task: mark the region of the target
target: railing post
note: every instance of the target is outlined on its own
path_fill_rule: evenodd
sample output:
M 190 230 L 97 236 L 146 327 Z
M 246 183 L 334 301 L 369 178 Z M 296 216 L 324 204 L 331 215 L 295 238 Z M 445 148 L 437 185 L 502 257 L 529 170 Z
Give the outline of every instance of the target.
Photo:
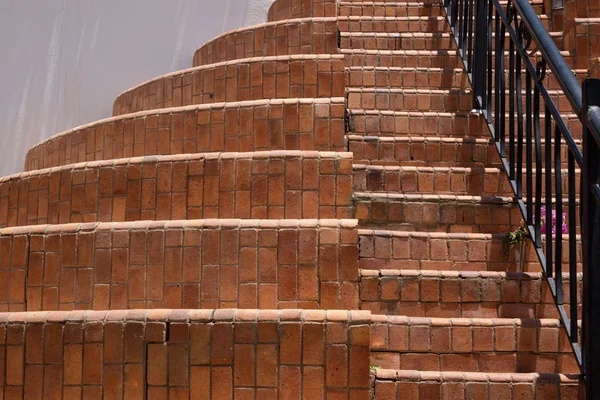
M 582 316 L 583 323 L 582 342 L 582 354 L 586 385 L 586 399 L 591 400 L 600 400 L 600 394 L 600 233 L 600 201 L 595 194 L 600 174 L 600 149 L 597 139 L 589 126 L 588 113 L 592 107 L 600 107 L 600 79 L 586 79 L 583 84 L 583 103 L 581 119 L 583 126 L 583 160 L 581 202 L 581 232 L 583 252 L 583 286 L 582 301 L 583 305 Z
M 486 110 L 486 81 L 488 34 L 488 23 L 487 19 L 488 13 L 488 0 L 476 0 L 475 25 L 475 44 L 473 72 L 473 108 L 479 110 Z

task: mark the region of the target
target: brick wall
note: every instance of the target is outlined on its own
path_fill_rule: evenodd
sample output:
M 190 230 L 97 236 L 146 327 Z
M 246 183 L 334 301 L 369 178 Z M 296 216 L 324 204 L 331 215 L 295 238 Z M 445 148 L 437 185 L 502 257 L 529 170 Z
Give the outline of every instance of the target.
M 145 112 L 115 117 L 79 127 L 52 137 L 29 150 L 24 168 L 28 171 L 88 161 L 156 155 L 210 152 L 241 152 L 271 150 L 313 150 L 344 151 L 344 97 L 328 99 L 260 100 L 237 103 L 221 103 Z
M 351 218 L 352 208 L 352 188 L 351 153 L 283 151 L 272 152 L 187 154 L 90 162 L 14 175 L 0 179 L 0 227 L 58 223 L 219 218 L 270 218 L 274 219 Z
M 335 54 L 339 52 L 337 37 L 337 18 L 306 18 L 279 22 L 274 22 L 243 28 L 225 33 L 202 46 L 195 52 L 193 62 L 194 66 L 211 64 L 226 61 L 254 57 L 277 56 L 297 54 Z
M 356 220 L 191 220 L 167 222 L 94 223 L 0 229 L 0 311 L 23 311 L 93 309 L 98 310 L 160 308 L 259 308 L 263 309 L 298 308 L 358 309 L 358 254 Z
M 0 361 L 2 368 L 1 390 L 5 399 L 25 398 L 29 399 L 118 398 L 134 399 L 181 398 L 288 398 L 301 395 L 305 398 L 367 398 L 370 385 L 369 365 L 370 315 L 364 312 L 330 311 L 182 310 L 133 310 L 104 312 L 67 312 L 0 314 Z
M 180 71 L 159 77 L 129 90 L 118 96 L 113 105 L 113 116 L 146 110 L 201 104 L 282 98 L 344 97 L 344 62 L 342 56 L 320 55 L 298 55 L 293 56 L 269 57 L 239 60 Z
M 299 18 L 322 17 L 337 17 L 337 0 L 275 0 L 269 9 L 268 14 L 268 22 Z

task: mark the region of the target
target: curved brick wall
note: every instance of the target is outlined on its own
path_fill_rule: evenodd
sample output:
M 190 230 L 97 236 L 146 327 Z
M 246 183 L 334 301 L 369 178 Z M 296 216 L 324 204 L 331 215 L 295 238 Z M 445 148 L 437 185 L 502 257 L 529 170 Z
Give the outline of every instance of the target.
M 25 170 L 29 171 L 81 162 L 153 155 L 210 152 L 238 152 L 269 150 L 317 150 L 344 151 L 344 98 L 327 99 L 315 99 L 265 100 L 192 106 L 143 112 L 115 117 L 79 127 L 52 137 L 29 150 L 26 157 Z
M 324 398 L 329 393 L 353 393 L 357 399 L 368 398 L 370 389 L 369 348 L 371 333 L 370 313 L 360 311 L 236 310 L 131 310 L 127 311 L 85 311 L 0 314 L 0 360 L 4 379 L 0 392 L 4 399 L 26 398 L 31 399 L 149 399 L 166 398 L 168 393 L 170 399 L 232 399 L 235 393 L 256 393 L 267 399 L 302 398 Z
M 337 18 L 306 18 L 268 23 L 240 29 L 224 33 L 196 50 L 193 60 L 193 65 L 197 66 L 253 57 L 277 56 L 297 54 L 335 54 L 339 52 Z
M 205 218 L 285 218 L 290 219 L 313 218 L 348 218 L 352 212 L 351 192 L 352 188 L 351 153 L 283 151 L 272 152 L 187 154 L 172 156 L 154 156 L 75 164 L 70 166 L 18 174 L 0 179 L 0 227 L 78 222 L 188 219 Z
M 269 9 L 268 14 L 268 21 L 278 21 L 297 18 L 324 17 L 338 17 L 337 0 L 315 0 L 311 1 L 303 0 L 275 0 Z
M 298 55 L 294 56 L 270 57 L 245 59 L 193 68 L 176 72 L 159 77 L 132 88 L 118 96 L 113 105 L 113 116 L 147 110 L 201 104 L 279 98 L 320 98 L 341 97 L 345 95 L 344 59 L 341 55 Z
M 95 223 L 63 225 L 43 225 L 0 229 L 0 253 L 4 267 L 0 272 L 0 311 L 40 311 L 86 309 L 102 310 L 146 308 L 257 308 L 265 309 L 296 308 L 358 309 L 358 243 L 357 220 L 190 220 L 166 222 Z

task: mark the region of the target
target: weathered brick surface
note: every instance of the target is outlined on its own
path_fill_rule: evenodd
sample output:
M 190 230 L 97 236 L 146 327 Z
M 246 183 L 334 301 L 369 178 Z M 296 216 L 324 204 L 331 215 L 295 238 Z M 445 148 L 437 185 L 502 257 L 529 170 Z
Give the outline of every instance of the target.
M 354 164 L 402 166 L 439 167 L 502 168 L 499 155 L 492 140 L 485 138 L 480 139 L 467 137 L 405 136 L 382 136 L 348 135 L 349 149 L 354 153 Z M 567 146 L 560 146 L 560 158 L 563 168 L 567 168 L 569 150 Z M 510 160 L 510 147 L 507 140 L 506 153 Z M 575 142 L 581 149 L 582 141 L 575 138 Z M 544 139 L 541 147 L 545 150 L 546 142 Z M 552 160 L 554 160 L 554 148 L 552 148 Z M 545 160 L 544 154 L 541 160 Z
M 349 218 L 351 213 L 352 170 L 350 153 L 283 151 L 270 152 L 185 154 L 174 156 L 153 156 L 76 164 L 58 168 L 34 171 L 0 179 L 0 227 L 58 223 L 219 218 L 254 218 L 291 219 L 314 218 Z
M 246 58 L 276 56 L 299 54 L 335 54 L 339 51 L 337 43 L 337 18 L 304 18 L 284 21 L 272 22 L 251 27 L 247 27 L 225 33 L 206 43 L 195 52 L 193 60 L 193 66 L 204 65 Z
M 337 0 L 275 0 L 268 10 L 267 22 L 300 18 L 323 17 L 337 17 L 338 13 L 338 4 Z
M 490 134 L 484 124 L 484 119 L 478 114 L 463 112 L 450 113 L 446 112 L 374 110 L 350 109 L 350 124 L 353 134 L 357 135 L 380 136 L 400 136 L 417 137 L 421 136 L 466 137 L 473 138 L 482 137 L 488 139 Z M 581 139 L 581 125 L 576 114 L 565 114 L 562 119 L 575 139 Z M 541 125 L 546 121 L 541 117 Z
M 371 330 L 371 363 L 387 369 L 504 373 L 526 373 L 530 372 L 553 373 L 579 373 L 578 368 L 567 337 L 561 330 L 559 321 L 554 319 L 508 319 L 416 318 L 374 315 Z
M 454 195 L 377 193 L 354 192 L 355 216 L 365 226 L 375 226 L 380 228 L 407 231 L 461 232 L 484 233 L 504 233 L 516 229 L 520 224 L 522 217 L 512 198 Z
M 580 398 L 580 392 L 584 390 L 576 375 L 549 374 L 500 374 L 445 372 L 431 372 L 384 370 L 379 370 L 374 373 L 374 392 L 377 399 L 392 399 L 400 395 L 407 400 L 429 399 L 433 400 L 460 399 L 468 398 L 481 399 L 497 397 L 507 400 L 544 400 L 548 399 L 569 400 Z
M 541 273 L 453 271 L 401 270 L 361 270 L 360 292 L 361 308 L 377 314 L 400 315 L 415 317 L 441 317 L 450 318 L 454 317 L 477 318 L 558 318 L 558 313 L 548 285 L 544 281 Z M 563 291 L 565 299 L 569 299 L 570 290 L 568 274 L 563 275 Z M 578 295 L 578 308 L 581 309 L 582 275 L 575 285 Z M 570 305 L 565 304 L 568 311 Z
M 280 99 L 211 104 L 143 112 L 111 118 L 76 128 L 50 138 L 29 150 L 25 164 L 27 171 L 89 161 L 156 155 L 211 152 L 241 152 L 271 150 L 311 150 L 344 151 L 344 98 L 325 99 Z
M 354 173 L 353 186 L 356 192 L 364 192 L 411 193 L 424 194 L 486 196 L 490 197 L 501 196 L 510 197 L 513 193 L 512 188 L 504 171 L 497 168 L 430 167 L 414 166 L 387 166 L 357 164 L 353 166 Z M 568 193 L 568 174 L 567 170 L 561 170 L 562 193 Z M 574 175 L 575 179 L 579 182 L 580 174 L 577 170 Z M 536 180 L 537 172 L 533 172 L 532 177 L 534 183 Z M 524 178 L 527 172 L 524 168 L 522 174 Z M 540 193 L 545 194 L 545 187 Z M 576 188 L 575 193 L 580 193 Z M 556 177 L 555 172 L 551 176 Z
M 399 33 L 422 32 L 432 33 L 437 32 L 445 32 L 449 30 L 446 18 L 441 16 L 360 16 L 341 16 L 337 19 L 341 32 L 365 32 L 388 33 Z M 345 45 L 341 47 L 347 48 Z
M 425 89 L 353 88 L 349 88 L 347 91 L 348 107 L 352 109 L 403 111 L 444 112 L 466 112 L 472 110 L 472 93 L 470 89 L 461 90 L 457 89 L 440 90 L 436 89 Z
M 363 33 L 359 31 L 353 32 L 343 32 L 341 39 L 341 48 L 346 49 L 386 50 L 455 50 L 455 45 L 453 40 L 449 33 L 410 32 L 390 33 Z M 397 26 L 396 21 L 392 25 Z
M 470 86 L 466 73 L 461 69 L 438 69 L 434 68 L 426 69 L 425 68 L 377 67 L 368 66 L 366 67 L 348 67 L 346 77 L 346 87 L 386 87 L 409 88 L 437 88 L 441 89 L 460 88 L 465 88 Z
M 247 396 L 251 398 L 289 398 L 294 395 L 309 398 L 333 398 L 337 396 L 365 398 L 370 388 L 369 361 L 370 320 L 367 312 L 288 310 L 282 311 L 232 310 L 131 310 L 104 312 L 67 312 L 0 314 L 0 357 L 4 378 L 0 382 L 4 398 L 51 399 L 98 398 L 155 399 L 203 398 L 220 399 Z
M 197 67 L 161 76 L 130 89 L 118 96 L 113 105 L 113 116 L 148 110 L 202 104 L 278 98 L 327 98 L 344 96 L 344 64 L 341 56 L 323 55 L 297 55 L 298 56 L 263 57 L 239 60 Z
M 356 221 L 352 220 L 203 220 L 55 225 L 0 229 L 0 250 L 2 266 L 0 285 L 0 311 L 89 310 L 148 308 L 259 308 L 264 309 L 295 308 L 358 309 L 358 243 Z
M 536 255 L 532 245 L 527 243 L 525 248 L 523 261 L 516 260 L 517 255 L 513 252 L 507 255 L 504 254 L 503 241 L 504 232 L 497 234 L 422 232 L 408 232 L 361 229 L 359 233 L 360 245 L 360 268 L 365 269 L 375 269 L 398 270 L 402 269 L 444 271 L 494 271 L 539 273 L 541 269 Z M 563 270 L 566 271 L 568 263 L 568 245 L 565 237 L 562 249 Z M 581 238 L 577 235 L 577 260 L 581 261 Z
M 392 3 L 378 2 L 374 2 L 363 4 L 353 4 L 350 2 L 341 2 L 339 9 L 339 16 L 346 16 L 393 17 L 420 16 L 430 16 L 434 17 L 443 15 L 443 10 L 440 3 L 434 2 L 396 2 Z

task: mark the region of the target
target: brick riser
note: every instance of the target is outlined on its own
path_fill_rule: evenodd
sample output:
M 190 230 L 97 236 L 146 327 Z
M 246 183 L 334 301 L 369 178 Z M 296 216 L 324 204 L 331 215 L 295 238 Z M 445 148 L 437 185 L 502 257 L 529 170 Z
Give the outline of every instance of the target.
M 373 316 L 371 343 L 371 362 L 386 369 L 437 371 L 483 372 L 496 373 L 535 372 L 539 371 L 548 372 L 576 373 L 578 369 L 566 337 L 560 330 L 560 326 L 556 320 L 499 319 L 493 320 L 476 320 L 455 318 L 449 319 L 396 317 L 392 316 L 387 317 Z

